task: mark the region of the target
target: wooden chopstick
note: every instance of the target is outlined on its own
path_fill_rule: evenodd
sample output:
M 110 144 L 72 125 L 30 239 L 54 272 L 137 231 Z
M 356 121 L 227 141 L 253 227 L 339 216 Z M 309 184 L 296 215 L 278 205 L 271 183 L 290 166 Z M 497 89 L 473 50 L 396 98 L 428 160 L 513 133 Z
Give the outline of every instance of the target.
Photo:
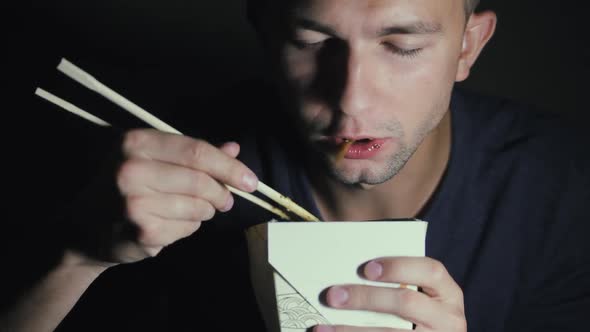
M 289 211 L 304 219 L 302 220 L 307 221 L 320 221 L 319 219 L 309 212 L 300 206 L 296 204 L 289 198 L 279 193 L 270 187 L 260 181 L 259 181 L 257 190 L 272 200 L 286 208 Z
M 68 102 L 40 88 L 36 88 L 35 94 L 52 103 L 58 106 L 89 121 L 101 126 L 110 126 L 109 123 L 91 114 Z
M 160 131 L 182 135 L 182 133 L 159 119 L 106 86 L 97 80 L 92 76 L 65 59 L 62 59 L 57 69 L 84 86 L 98 93 Z M 302 218 L 306 221 L 319 221 L 319 219 L 312 214 L 293 202 L 291 199 L 277 192 L 259 180 L 257 191 L 284 207 L 289 211 Z M 226 184 L 225 186 L 232 192 L 280 216 L 281 218 L 289 220 L 288 215 L 251 194 L 242 191 Z

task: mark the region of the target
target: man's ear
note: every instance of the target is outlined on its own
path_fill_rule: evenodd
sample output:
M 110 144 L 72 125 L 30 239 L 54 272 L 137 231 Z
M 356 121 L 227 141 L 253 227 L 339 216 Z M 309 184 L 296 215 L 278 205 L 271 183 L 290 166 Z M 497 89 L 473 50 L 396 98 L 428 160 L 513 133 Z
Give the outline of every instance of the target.
M 467 23 L 463 37 L 462 46 L 456 77 L 457 82 L 465 80 L 470 75 L 470 70 L 476 61 L 484 47 L 492 37 L 495 31 L 497 21 L 497 17 L 495 13 L 491 11 L 485 11 L 480 13 L 475 13 L 471 15 Z

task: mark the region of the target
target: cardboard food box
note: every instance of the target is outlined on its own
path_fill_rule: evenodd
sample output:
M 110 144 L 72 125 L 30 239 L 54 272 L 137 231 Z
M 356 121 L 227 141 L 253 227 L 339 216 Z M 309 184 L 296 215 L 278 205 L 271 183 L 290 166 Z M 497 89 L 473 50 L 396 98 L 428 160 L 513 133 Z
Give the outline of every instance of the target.
M 408 220 L 341 222 L 277 222 L 273 221 L 250 227 L 246 232 L 248 243 L 252 281 L 259 305 L 269 331 L 275 332 L 304 331 L 318 324 L 399 328 L 412 329 L 412 323 L 390 314 L 361 311 L 334 309 L 322 304 L 320 295 L 330 286 L 345 284 L 355 284 L 374 285 L 382 287 L 399 287 L 398 284 L 375 282 L 364 279 L 358 273 L 359 267 L 371 260 L 382 257 L 398 256 L 423 257 L 425 253 L 425 243 L 427 223 L 419 220 Z M 417 290 L 415 286 L 408 287 Z

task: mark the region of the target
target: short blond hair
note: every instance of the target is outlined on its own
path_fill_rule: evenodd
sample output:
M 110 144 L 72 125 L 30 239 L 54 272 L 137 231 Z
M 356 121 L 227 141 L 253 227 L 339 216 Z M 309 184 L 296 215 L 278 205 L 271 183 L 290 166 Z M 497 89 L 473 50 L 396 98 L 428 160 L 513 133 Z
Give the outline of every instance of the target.
M 269 0 L 247 0 L 247 12 L 248 18 L 250 22 L 256 25 L 260 17 L 261 13 L 269 3 Z M 474 12 L 479 4 L 480 0 L 465 0 L 464 6 L 467 19 Z M 286 1 L 284 0 L 278 0 L 281 1 Z
M 469 17 L 476 9 L 479 4 L 480 0 L 465 0 L 465 9 L 466 17 Z

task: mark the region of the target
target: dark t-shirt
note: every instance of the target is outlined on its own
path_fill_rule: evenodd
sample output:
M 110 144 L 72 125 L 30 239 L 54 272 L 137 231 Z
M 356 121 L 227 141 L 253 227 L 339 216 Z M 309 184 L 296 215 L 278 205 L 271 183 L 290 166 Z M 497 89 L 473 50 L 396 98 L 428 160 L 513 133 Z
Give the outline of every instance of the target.
M 553 114 L 541 113 L 505 100 L 455 91 L 451 102 L 452 128 L 451 159 L 438 188 L 419 218 L 429 222 L 426 243 L 426 256 L 440 260 L 463 290 L 469 331 L 582 331 L 588 328 L 587 317 L 590 312 L 590 202 L 590 160 L 587 145 L 590 141 Z M 270 220 L 273 215 L 238 197 L 234 210 L 206 223 L 196 234 L 163 250 L 159 256 L 136 263 L 117 266 L 106 271 L 94 282 L 62 323 L 58 331 L 122 330 L 143 331 L 263 331 L 264 327 L 250 286 L 247 251 L 243 231 L 248 226 Z M 258 174 L 263 181 L 293 199 L 316 215 L 320 214 L 312 199 L 306 176 L 289 144 L 283 145 L 283 140 L 254 135 L 242 142 L 241 159 Z

